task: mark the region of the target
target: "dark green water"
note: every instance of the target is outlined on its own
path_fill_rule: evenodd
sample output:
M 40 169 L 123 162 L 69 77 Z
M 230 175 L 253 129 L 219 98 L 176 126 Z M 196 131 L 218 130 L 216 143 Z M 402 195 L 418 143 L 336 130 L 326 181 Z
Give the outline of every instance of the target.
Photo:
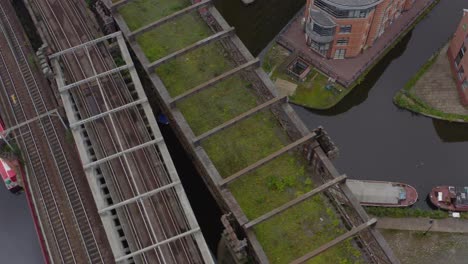
M 341 156 L 335 162 L 339 170 L 352 178 L 397 181 L 405 182 L 417 188 L 421 199 L 417 206 L 426 207 L 424 199 L 433 186 L 450 184 L 457 185 L 468 185 L 468 125 L 437 121 L 398 109 L 392 102 L 392 97 L 417 71 L 432 54 L 445 44 L 454 31 L 460 20 L 463 8 L 468 8 L 467 0 L 442 0 L 439 5 L 406 36 L 370 73 L 364 82 L 353 90 L 344 100 L 335 107 L 326 111 L 313 111 L 300 107 L 293 107 L 311 130 L 320 125 L 324 126 L 341 150 Z M 302 1 L 264 1 L 258 0 L 254 6 L 243 7 L 240 0 L 219 0 L 217 5 L 230 23 L 236 27 L 240 37 L 254 54 L 258 53 L 277 33 L 290 17 L 300 9 Z

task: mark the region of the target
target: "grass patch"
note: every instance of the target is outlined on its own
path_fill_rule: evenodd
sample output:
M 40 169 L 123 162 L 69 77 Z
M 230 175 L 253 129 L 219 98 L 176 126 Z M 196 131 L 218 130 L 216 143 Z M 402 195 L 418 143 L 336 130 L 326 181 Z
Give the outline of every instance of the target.
M 118 10 L 125 20 L 130 30 L 135 30 L 143 26 L 167 16 L 188 6 L 192 3 L 188 0 L 134 0 L 126 4 Z
M 436 219 L 442 219 L 450 217 L 448 211 L 438 210 L 425 210 L 417 208 L 396 208 L 374 207 L 365 207 L 366 211 L 370 214 L 379 217 L 405 218 L 406 217 L 426 217 Z M 468 219 L 468 213 L 461 213 L 461 218 Z
M 225 57 L 222 46 L 218 43 L 211 43 L 211 44 L 204 46 L 176 59 L 167 62 L 156 69 L 156 73 L 161 77 L 168 91 L 171 96 L 176 96 L 186 91 L 227 71 L 233 67 L 232 63 Z M 154 43 L 155 45 L 159 45 L 159 43 Z
M 332 209 L 326 207 L 321 195 L 318 195 L 290 209 L 285 213 L 279 215 L 254 227 L 254 231 L 258 239 L 263 242 L 262 245 L 271 263 L 288 263 L 301 256 L 302 256 L 337 237 L 345 232 L 339 223 L 341 223 Z M 319 255 L 307 263 L 339 263 L 343 264 L 360 263 L 365 263 L 361 257 L 361 253 L 352 244 L 350 240 L 347 240 Z
M 298 85 L 295 93 L 290 97 L 290 101 L 296 104 L 315 109 L 327 109 L 337 104 L 350 90 L 345 88 L 339 84 L 335 84 L 337 94 L 325 88 L 329 78 L 316 70 L 311 71 L 303 82 L 298 82 L 287 73 L 287 63 L 291 60 L 289 52 L 279 45 L 275 43 L 267 53 L 263 60 L 262 66 L 265 71 L 268 72 L 273 80 L 280 78 L 296 84 Z M 338 93 L 339 90 L 343 91 Z
M 158 27 L 137 37 L 137 41 L 145 52 L 146 55 L 149 61 L 154 61 L 194 43 L 211 35 L 212 34 L 211 30 L 202 24 L 203 22 L 197 14 L 190 13 Z M 160 44 L 158 45 L 154 45 L 155 42 Z

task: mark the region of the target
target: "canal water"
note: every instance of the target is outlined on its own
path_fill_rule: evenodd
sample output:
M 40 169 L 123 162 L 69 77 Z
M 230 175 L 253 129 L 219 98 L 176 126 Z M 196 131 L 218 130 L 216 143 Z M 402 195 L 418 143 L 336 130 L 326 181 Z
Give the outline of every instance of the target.
M 7 263 L 30 264 L 43 263 L 43 259 L 38 240 L 34 227 L 32 217 L 30 213 L 25 194 L 16 195 L 9 192 L 3 184 L 3 182 L 0 182 L 0 253 L 1 259 L 0 263 Z
M 392 98 L 418 70 L 432 54 L 442 47 L 453 33 L 461 18 L 463 8 L 468 8 L 468 2 L 464 0 L 442 0 L 425 19 L 420 22 L 370 73 L 364 83 L 357 87 L 340 103 L 332 109 L 325 111 L 313 111 L 297 106 L 293 107 L 311 130 L 320 125 L 326 129 L 340 149 L 340 156 L 335 162 L 340 172 L 348 174 L 349 178 L 395 181 L 405 182 L 417 188 L 421 199 L 415 206 L 428 208 L 425 198 L 434 185 L 468 185 L 468 125 L 463 125 L 439 121 L 413 114 L 407 111 L 398 109 L 392 102 Z M 255 55 L 277 34 L 290 17 L 300 9 L 296 1 L 268 0 L 257 0 L 253 6 L 243 6 L 240 0 L 219 0 L 217 5 L 230 24 L 234 25 L 240 37 Z M 274 22 L 279 17 L 285 22 Z

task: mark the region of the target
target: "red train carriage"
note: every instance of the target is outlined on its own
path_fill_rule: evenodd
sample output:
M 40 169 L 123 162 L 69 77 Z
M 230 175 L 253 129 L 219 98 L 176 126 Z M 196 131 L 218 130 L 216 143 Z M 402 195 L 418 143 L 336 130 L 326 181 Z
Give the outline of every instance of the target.
M 24 189 L 19 185 L 18 181 L 18 177 L 16 171 L 12 168 L 12 164 L 13 165 L 19 164 L 17 160 L 11 161 L 7 161 L 3 159 L 0 159 L 0 174 L 8 190 L 13 193 L 18 193 L 22 191 Z M 4 127 L 3 122 L 0 118 L 0 132 L 4 132 Z M 0 145 L 6 144 L 5 143 L 2 137 L 0 135 Z

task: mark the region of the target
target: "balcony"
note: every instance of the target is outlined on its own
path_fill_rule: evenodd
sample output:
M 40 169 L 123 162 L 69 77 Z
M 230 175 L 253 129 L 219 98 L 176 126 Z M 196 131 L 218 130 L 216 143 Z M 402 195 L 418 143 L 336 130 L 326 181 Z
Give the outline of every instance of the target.
M 314 41 L 318 43 L 328 43 L 332 41 L 335 33 L 336 23 L 324 13 L 318 10 L 310 9 L 310 16 L 311 20 L 306 25 L 306 34 Z

